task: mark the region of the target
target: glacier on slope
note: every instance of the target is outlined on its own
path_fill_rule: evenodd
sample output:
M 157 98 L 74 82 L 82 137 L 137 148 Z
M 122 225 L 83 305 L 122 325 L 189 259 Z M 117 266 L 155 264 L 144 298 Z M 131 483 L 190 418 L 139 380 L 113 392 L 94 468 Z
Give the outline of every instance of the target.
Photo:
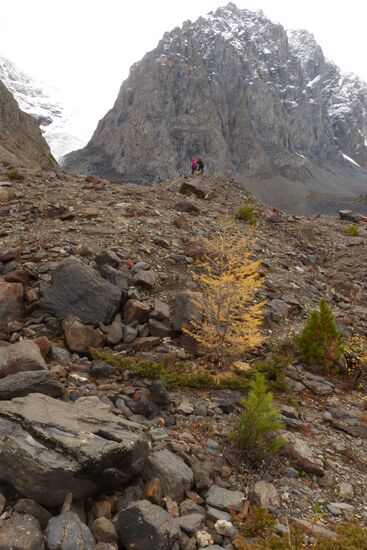
M 52 153 L 59 163 L 62 156 L 73 150 L 82 147 L 87 141 L 87 136 L 83 137 L 83 132 L 78 127 L 79 111 L 68 106 L 70 104 L 58 89 L 36 80 L 20 70 L 11 62 L 0 55 L 0 79 L 16 99 L 21 109 L 35 118 L 39 125 L 45 138 L 49 145 Z

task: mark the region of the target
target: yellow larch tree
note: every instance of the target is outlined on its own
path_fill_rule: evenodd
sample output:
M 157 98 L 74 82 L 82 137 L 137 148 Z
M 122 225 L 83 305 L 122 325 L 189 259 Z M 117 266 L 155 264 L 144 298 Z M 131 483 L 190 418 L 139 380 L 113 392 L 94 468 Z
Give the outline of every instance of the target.
M 263 303 L 256 303 L 255 298 L 256 290 L 263 284 L 263 279 L 259 273 L 260 261 L 253 261 L 249 247 L 253 239 L 253 231 L 249 236 L 243 235 L 233 223 L 225 222 L 219 235 L 205 241 L 206 254 L 204 260 L 196 262 L 196 269 L 193 273 L 194 278 L 197 282 L 197 290 L 192 293 L 192 300 L 201 312 L 201 316 L 193 320 L 190 328 L 184 331 L 194 338 L 198 344 L 200 349 L 208 359 L 221 366 L 225 366 L 232 361 L 240 358 L 243 353 L 259 345 L 262 341 L 261 328 Z

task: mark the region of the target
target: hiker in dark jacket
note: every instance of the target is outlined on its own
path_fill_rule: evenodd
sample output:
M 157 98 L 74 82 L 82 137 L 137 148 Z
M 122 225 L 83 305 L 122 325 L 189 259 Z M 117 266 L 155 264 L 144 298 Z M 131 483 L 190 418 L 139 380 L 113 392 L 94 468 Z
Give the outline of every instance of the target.
M 198 158 L 197 163 L 197 167 L 198 173 L 203 174 L 204 168 L 204 161 L 200 158 Z
M 192 174 L 193 176 L 195 172 L 197 169 L 197 161 L 196 157 L 193 157 L 191 163 Z

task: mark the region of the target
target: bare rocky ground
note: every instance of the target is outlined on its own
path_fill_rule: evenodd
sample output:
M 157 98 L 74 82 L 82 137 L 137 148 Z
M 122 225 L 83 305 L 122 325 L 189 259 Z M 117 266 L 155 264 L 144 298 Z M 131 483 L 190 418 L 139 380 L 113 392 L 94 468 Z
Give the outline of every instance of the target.
M 228 437 L 241 410 L 239 392 L 227 390 L 169 391 L 161 381 L 135 378 L 128 370 L 120 371 L 89 355 L 89 347 L 104 348 L 116 353 L 170 361 L 176 358 L 196 362 L 181 345 L 180 330 L 191 314 L 183 291 L 193 285 L 190 272 L 193 261 L 203 252 L 202 238 L 219 231 L 219 222 L 234 213 L 248 196 L 244 187 L 223 177 L 198 178 L 195 193 L 189 197 L 178 192 L 184 183 L 189 194 L 191 182 L 184 178 L 151 187 L 115 183 L 59 173 L 26 171 L 24 181 L 10 182 L 0 175 L 0 458 L 1 496 L 0 550 L 16 549 L 187 549 L 231 550 L 236 528 L 231 512 L 245 512 L 249 502 L 267 507 L 278 517 L 280 533 L 292 522 L 310 522 L 315 514 L 323 513 L 313 532 L 355 515 L 362 523 L 367 521 L 367 423 L 364 394 L 350 391 L 337 378 L 327 379 L 295 362 L 287 371 L 288 392 L 275 395 L 286 427 L 283 436 L 288 442 L 282 454 L 267 463 L 249 464 Z M 258 220 L 254 250 L 266 279 L 258 297 L 267 301 L 264 326 L 265 344 L 246 360 L 266 357 L 271 350 L 289 343 L 304 325 L 310 309 L 317 306 L 321 297 L 327 297 L 343 332 L 367 334 L 366 279 L 366 230 L 361 222 L 358 236 L 346 236 L 342 230 L 350 222 L 324 216 L 312 219 L 292 216 L 255 203 Z M 240 231 L 249 232 L 249 225 L 237 221 Z

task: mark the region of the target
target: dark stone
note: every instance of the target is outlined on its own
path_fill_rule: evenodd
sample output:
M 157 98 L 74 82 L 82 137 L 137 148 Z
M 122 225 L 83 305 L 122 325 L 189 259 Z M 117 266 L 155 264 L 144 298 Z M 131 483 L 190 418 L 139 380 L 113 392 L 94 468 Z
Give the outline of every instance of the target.
M 162 338 L 163 338 L 170 335 L 172 330 L 161 322 L 155 319 L 149 319 L 149 331 L 152 336 L 156 336 Z
M 154 287 L 156 279 L 156 277 L 154 271 L 140 270 L 133 276 L 133 283 L 137 286 L 142 288 L 146 290 L 150 290 Z
M 197 305 L 194 303 L 192 294 L 186 291 L 176 292 L 175 298 L 175 302 L 173 314 L 173 327 L 175 331 L 180 331 L 184 328 L 188 329 L 192 328 L 192 321 L 195 321 L 201 319 L 202 315 Z
M 43 371 L 33 371 L 21 372 L 7 376 L 0 380 L 0 400 L 8 400 L 17 397 L 25 396 L 31 393 L 39 393 L 51 396 L 56 398 L 61 396 L 63 392 L 63 386 L 54 373 L 49 371 L 41 370 Z
M 118 312 L 121 302 L 121 291 L 116 287 L 101 277 L 98 272 L 83 263 L 75 257 L 70 257 L 61 262 L 53 273 L 53 285 L 46 290 L 41 298 L 40 305 L 45 311 L 58 318 L 66 318 L 69 314 L 77 316 L 83 323 L 94 325 L 101 323 L 109 326 Z
M 237 404 L 238 405 L 241 398 L 241 392 L 237 391 L 222 389 L 224 390 L 215 390 L 210 393 L 210 397 L 213 404 L 223 410 L 223 412 L 228 413 L 234 410 Z
M 144 478 L 148 481 L 154 478 L 158 478 L 161 483 L 163 496 L 169 496 L 180 503 L 185 498 L 185 491 L 190 489 L 193 483 L 193 472 L 185 463 L 182 458 L 168 450 L 164 449 L 150 454 L 144 472 Z
M 127 550 L 147 549 L 172 550 L 173 545 L 180 537 L 180 530 L 171 515 L 162 508 L 145 500 L 134 502 L 122 510 L 115 516 L 114 521 L 117 531 L 120 544 Z
M 45 537 L 48 550 L 94 550 L 96 542 L 92 533 L 88 527 L 82 523 L 76 513 L 70 511 L 61 515 L 51 518 L 45 532 Z
M 181 186 L 179 192 L 184 195 L 189 196 L 193 195 L 200 199 L 204 199 L 209 193 L 209 189 L 199 180 L 193 178 L 184 181 Z
M 93 523 L 89 526 L 94 536 L 97 543 L 101 542 L 110 543 L 117 543 L 117 535 L 116 530 L 114 524 L 110 520 L 105 517 L 100 517 L 93 521 Z
M 99 360 L 94 360 L 91 365 L 90 372 L 91 375 L 95 377 L 107 377 L 113 375 L 117 375 L 118 371 L 114 367 L 103 361 Z
M 97 265 L 101 266 L 106 265 L 106 264 L 115 268 L 119 267 L 121 260 L 117 255 L 116 253 L 111 250 L 104 250 L 98 254 L 95 258 Z
M 200 213 L 200 210 L 196 205 L 189 201 L 180 201 L 175 204 L 175 209 L 176 211 L 188 213 L 192 215 L 196 215 Z
M 99 270 L 101 275 L 104 279 L 108 281 L 115 286 L 117 286 L 122 292 L 123 301 L 126 301 L 128 296 L 129 280 L 129 274 L 124 273 L 108 265 L 103 265 Z
M 344 220 L 349 221 L 355 223 L 359 223 L 360 219 L 360 216 L 356 213 L 355 213 L 350 210 L 340 210 L 339 212 L 339 216 L 341 220 Z
M 169 405 L 171 401 L 169 393 L 166 384 L 161 380 L 154 380 L 150 386 L 150 391 L 152 398 L 154 402 L 161 406 L 165 406 Z
M 150 306 L 146 303 L 135 299 L 129 299 L 126 303 L 124 307 L 124 320 L 127 325 L 131 324 L 132 322 L 136 321 L 140 323 L 144 323 L 148 319 L 150 310 Z

